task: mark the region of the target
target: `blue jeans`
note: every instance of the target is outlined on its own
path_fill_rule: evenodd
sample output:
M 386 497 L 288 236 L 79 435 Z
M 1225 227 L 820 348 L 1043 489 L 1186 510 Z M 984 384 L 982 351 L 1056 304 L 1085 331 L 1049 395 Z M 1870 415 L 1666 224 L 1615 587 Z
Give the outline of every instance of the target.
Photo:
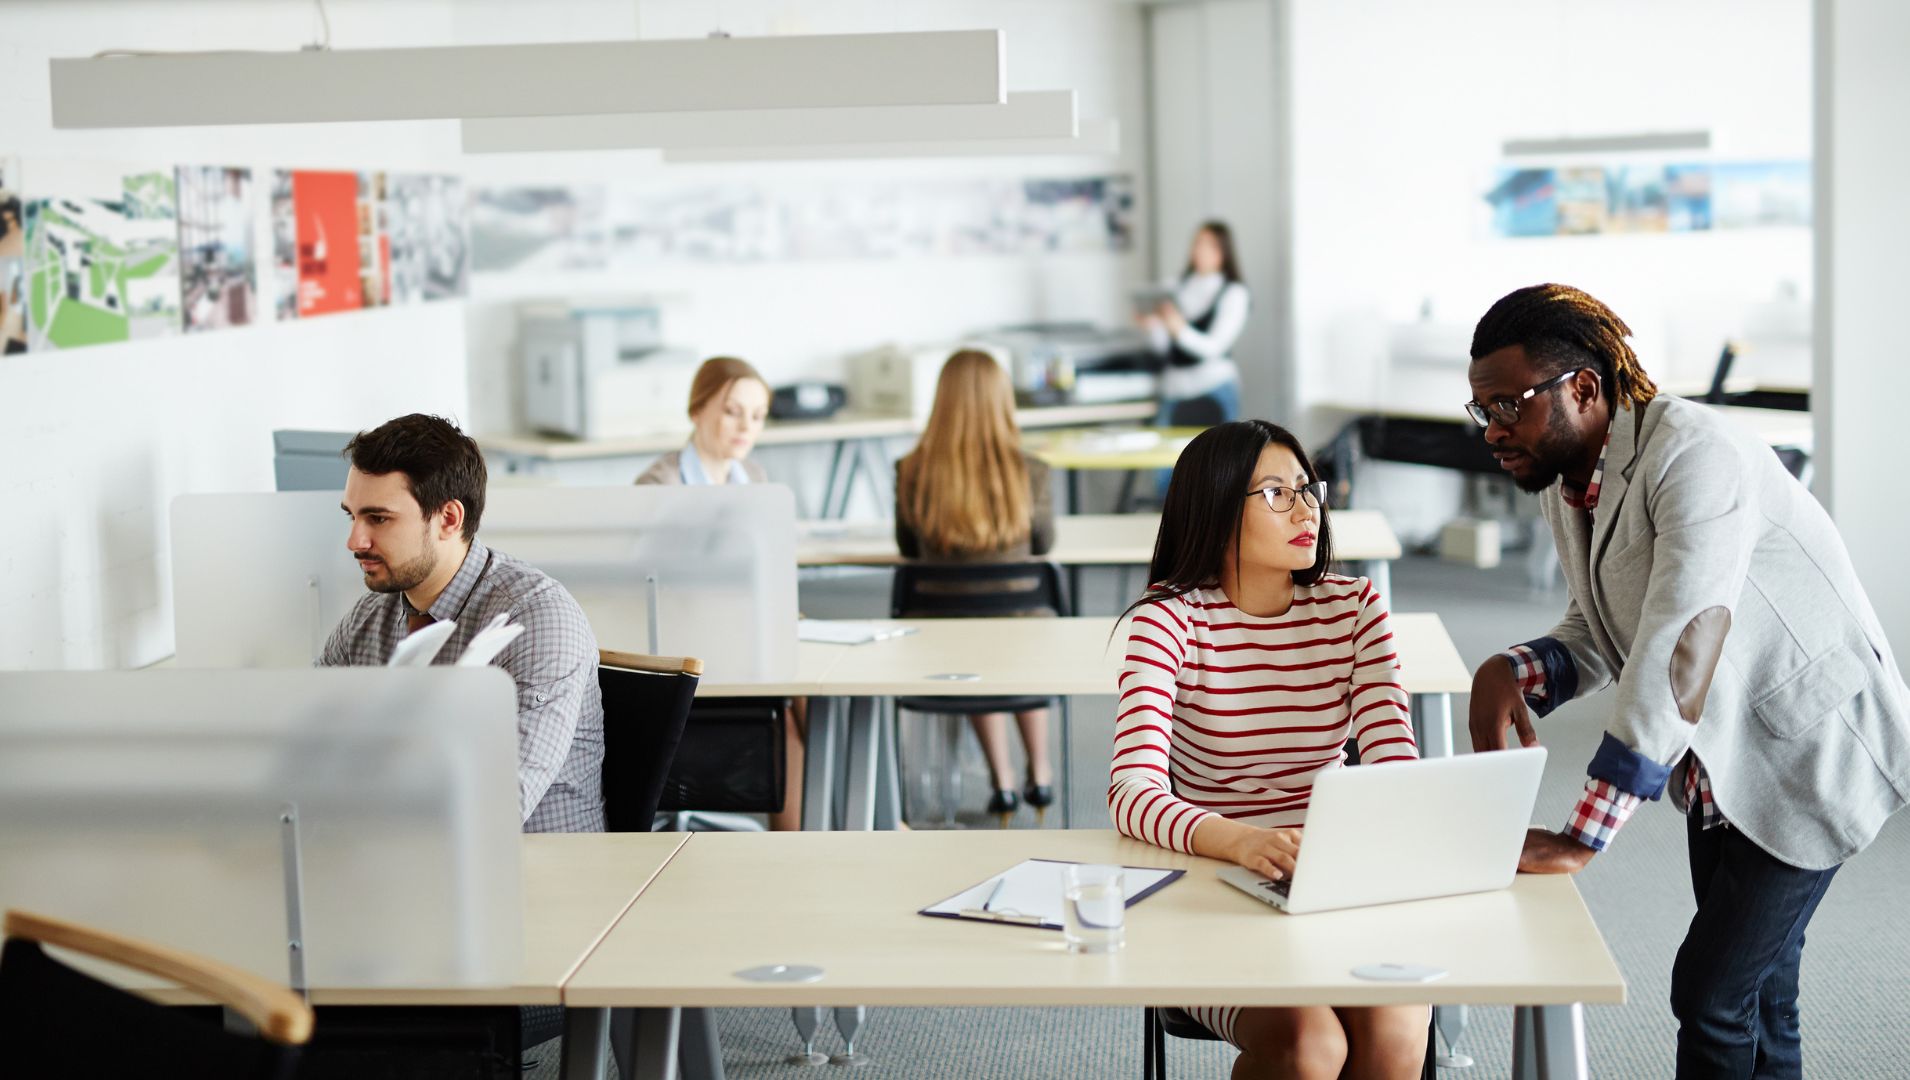
M 1230 380 L 1206 394 L 1188 398 L 1162 398 L 1154 426 L 1172 426 L 1176 410 L 1185 404 L 1197 402 L 1211 402 L 1211 408 L 1200 410 L 1210 415 L 1201 418 L 1203 423 L 1235 421 L 1240 418 L 1240 386 L 1238 381 Z M 1157 495 L 1164 500 L 1172 473 L 1170 469 L 1160 469 L 1155 474 Z M 1216 409 L 1219 415 L 1217 421 L 1211 415 Z
M 1698 908 L 1676 958 L 1672 974 L 1671 1007 L 1679 1022 L 1676 1076 L 1681 1080 L 1716 1078 L 1771 1080 L 1802 1077 L 1798 1000 L 1800 967 L 1806 927 L 1838 867 L 1813 872 L 1784 864 L 1731 827 L 1701 830 L 1695 812 L 1687 822 L 1691 875 Z

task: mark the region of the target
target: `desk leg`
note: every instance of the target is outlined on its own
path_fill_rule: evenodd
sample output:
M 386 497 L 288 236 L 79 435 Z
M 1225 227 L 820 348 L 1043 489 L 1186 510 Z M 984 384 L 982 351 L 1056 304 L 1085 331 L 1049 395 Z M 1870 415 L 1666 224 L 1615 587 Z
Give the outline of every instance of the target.
M 850 449 L 846 440 L 837 440 L 834 445 L 820 505 L 820 518 L 827 519 L 832 517 L 838 485 L 841 481 L 844 463 L 850 453 Z
M 876 698 L 858 697 L 850 700 L 847 737 L 848 756 L 843 827 L 849 830 L 870 830 L 874 827 L 879 748 L 879 729 Z
M 1072 721 L 1071 698 L 1064 696 L 1059 699 L 1060 723 L 1059 770 L 1060 774 L 1057 789 L 1062 802 L 1062 826 L 1064 830 L 1072 828 L 1072 799 L 1074 782 L 1071 765 L 1072 747 Z
M 885 453 L 882 439 L 865 439 L 858 442 L 857 454 L 868 480 L 878 517 L 888 517 L 893 515 L 893 497 L 891 489 L 894 466 Z M 846 499 L 844 509 L 846 515 Z
M 804 830 L 830 830 L 833 826 L 833 797 L 835 781 L 835 763 L 840 712 L 839 702 L 835 699 L 812 698 L 805 741 L 804 780 L 802 821 Z
M 1421 758 L 1448 757 L 1453 755 L 1453 744 L 1450 695 L 1445 693 L 1412 695 L 1410 701 L 1414 737 L 1419 746 Z
M 726 1080 L 714 1008 L 700 1007 L 681 1009 L 680 1056 L 681 1080 Z
M 875 788 L 874 827 L 879 830 L 895 830 L 903 819 L 900 792 L 901 781 L 897 740 L 897 709 L 892 698 L 879 699 L 877 719 L 878 756 Z
M 565 1012 L 565 1024 L 562 1045 L 561 1077 L 565 1080 L 602 1080 L 607 1074 L 610 1010 L 606 1008 L 568 1008 Z
M 1065 470 L 1068 504 L 1067 513 L 1074 514 L 1083 514 L 1080 489 L 1080 470 L 1073 468 Z
M 681 1032 L 681 1016 L 678 1008 L 617 1009 L 618 1017 L 614 1024 L 613 1045 L 616 1051 L 620 1077 L 630 1080 L 678 1080 L 678 1042 Z
M 1572 1004 L 1555 1006 L 1519 1006 L 1515 1010 L 1512 1080 L 1588 1080 L 1582 1005 Z
M 1381 559 L 1365 560 L 1361 565 L 1361 573 L 1369 579 L 1380 596 L 1396 610 L 1396 602 L 1390 586 L 1390 561 Z

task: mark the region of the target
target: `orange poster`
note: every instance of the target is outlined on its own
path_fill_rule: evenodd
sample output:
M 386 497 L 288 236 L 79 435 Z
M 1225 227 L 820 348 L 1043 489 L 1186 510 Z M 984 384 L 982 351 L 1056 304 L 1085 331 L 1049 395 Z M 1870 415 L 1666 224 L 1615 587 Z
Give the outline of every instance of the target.
M 299 317 L 359 309 L 364 301 L 360 268 L 357 173 L 297 171 L 292 173 L 292 204 L 296 217 L 297 271 L 297 312 Z

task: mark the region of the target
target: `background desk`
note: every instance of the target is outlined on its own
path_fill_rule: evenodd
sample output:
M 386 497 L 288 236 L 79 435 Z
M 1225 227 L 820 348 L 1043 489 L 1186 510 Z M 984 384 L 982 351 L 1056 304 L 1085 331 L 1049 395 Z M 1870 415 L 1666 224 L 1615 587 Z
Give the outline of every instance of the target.
M 1117 511 L 1126 512 L 1132 507 L 1137 473 L 1142 470 L 1172 469 L 1188 443 L 1204 429 L 1195 427 L 1136 428 L 1117 432 L 1098 431 L 1060 432 L 1025 440 L 1024 449 L 1051 467 L 1064 473 L 1069 513 L 1082 513 L 1079 478 L 1082 471 L 1123 471 L 1128 473 L 1117 501 Z M 1122 437 L 1152 436 L 1154 441 L 1145 446 L 1123 449 L 1119 444 Z
M 819 516 L 838 517 L 844 513 L 857 478 L 870 482 L 879 505 L 884 503 L 892 480 L 892 465 L 880 446 L 884 439 L 918 436 L 926 418 L 845 410 L 826 420 L 771 421 L 757 439 L 757 447 L 815 444 L 834 445 Z M 688 423 L 659 431 L 618 438 L 580 439 L 534 434 L 485 435 L 476 439 L 499 473 L 549 474 L 565 462 L 630 458 L 629 473 L 632 480 L 640 470 L 639 460 L 684 447 L 690 438 Z M 1023 430 L 1124 422 L 1153 417 L 1159 407 L 1151 401 L 1097 405 L 1068 405 L 1018 409 L 1015 418 Z
M 642 895 L 564 987 L 569 1007 L 792 1006 L 859 1002 L 870 1006 L 1243 1005 L 1438 1003 L 1567 1007 L 1527 1011 L 1583 1063 L 1582 1035 L 1573 1002 L 1623 1003 L 1626 986 L 1570 878 L 1521 876 L 1508 891 L 1306 916 L 1282 916 L 1217 880 L 1218 861 L 1180 855 L 1101 830 L 858 834 L 698 834 Z M 1058 932 L 922 917 L 915 912 L 1029 857 L 1183 868 L 1187 875 L 1128 911 L 1125 949 L 1110 956 L 1069 955 Z M 1354 964 L 1389 960 L 1429 963 L 1448 969 L 1448 977 L 1430 984 L 1384 984 L 1351 978 Z M 824 978 L 811 984 L 764 984 L 737 979 L 734 971 L 772 963 L 813 963 L 826 969 Z
M 842 826 L 853 829 L 888 828 L 900 819 L 899 766 L 896 756 L 893 710 L 879 707 L 899 696 L 1058 696 L 1113 695 L 1124 652 L 1115 620 L 1107 617 L 902 620 L 894 624 L 916 627 L 914 634 L 858 646 L 800 644 L 797 679 L 768 688 L 765 684 L 705 682 L 698 688 L 698 697 L 797 696 L 850 699 L 848 709 L 812 710 L 806 742 L 804 818 L 806 828 L 827 828 L 834 821 L 837 745 L 846 743 Z M 1396 612 L 1391 618 L 1415 733 L 1424 757 L 1451 754 L 1451 694 L 1469 692 L 1472 677 L 1437 614 Z M 1061 723 L 1062 776 L 1067 777 L 1071 727 L 1064 709 Z M 951 673 L 973 674 L 975 679 L 951 681 L 931 677 Z M 1064 780 L 1064 812 L 1072 801 Z
M 1073 595 L 1078 604 L 1081 589 L 1073 571 L 1082 566 L 1146 566 L 1151 562 L 1161 516 L 1148 514 L 1074 514 L 1057 516 L 1054 548 L 1042 558 L 1070 568 Z M 811 521 L 799 523 L 798 566 L 894 566 L 906 562 L 897 548 L 893 523 L 877 521 Z M 1369 510 L 1331 511 L 1336 561 L 1360 564 L 1360 572 L 1372 579 L 1382 595 L 1391 598 L 1388 563 L 1402 556 L 1402 547 L 1382 513 Z

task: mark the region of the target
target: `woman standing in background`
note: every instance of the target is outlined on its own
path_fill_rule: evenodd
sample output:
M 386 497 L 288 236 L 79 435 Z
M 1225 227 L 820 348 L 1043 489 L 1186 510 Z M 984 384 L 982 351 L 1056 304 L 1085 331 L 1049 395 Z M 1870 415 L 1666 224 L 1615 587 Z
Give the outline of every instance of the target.
M 1210 220 L 1200 225 L 1194 236 L 1185 268 L 1170 300 L 1163 300 L 1153 313 L 1141 317 L 1153 352 L 1167 359 L 1161 382 L 1161 409 L 1158 422 L 1163 425 L 1206 426 L 1236 420 L 1240 414 L 1240 373 L 1230 354 L 1248 319 L 1251 297 L 1241 277 L 1230 229 L 1223 221 Z

